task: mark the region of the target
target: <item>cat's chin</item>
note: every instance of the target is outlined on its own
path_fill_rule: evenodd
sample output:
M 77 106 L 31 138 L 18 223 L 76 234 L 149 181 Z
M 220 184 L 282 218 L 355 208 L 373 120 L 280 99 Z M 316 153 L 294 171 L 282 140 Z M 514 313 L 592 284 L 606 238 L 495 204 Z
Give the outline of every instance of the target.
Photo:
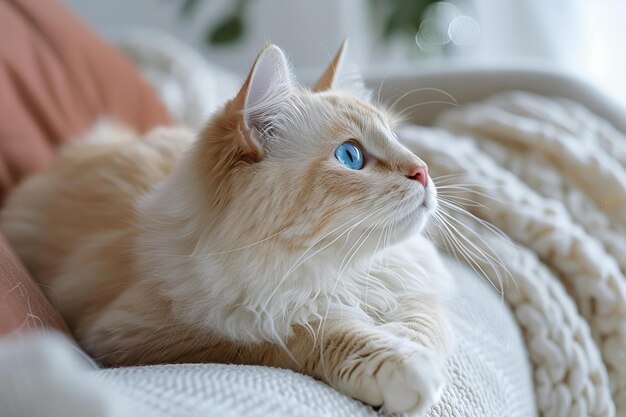
M 437 203 L 436 192 L 426 191 L 421 198 L 421 201 L 416 204 L 413 208 L 407 209 L 405 213 L 397 217 L 397 219 L 394 223 L 394 227 L 399 228 L 404 228 L 409 229 L 409 234 L 413 234 L 419 232 L 424 226 L 428 217 L 434 213 L 437 207 Z
M 396 223 L 394 226 L 398 232 L 398 236 L 399 240 L 404 240 L 416 234 L 421 232 L 424 228 L 429 213 L 426 211 L 430 211 L 424 207 L 420 206 L 417 211 L 413 216 L 408 216 L 404 219 Z
M 421 232 L 424 228 L 429 217 L 434 211 L 436 206 L 431 203 L 426 205 L 422 202 L 419 206 L 409 211 L 404 215 L 400 217 L 389 226 L 390 229 L 394 231 L 389 238 L 391 244 L 395 244 L 401 242 L 410 238 Z

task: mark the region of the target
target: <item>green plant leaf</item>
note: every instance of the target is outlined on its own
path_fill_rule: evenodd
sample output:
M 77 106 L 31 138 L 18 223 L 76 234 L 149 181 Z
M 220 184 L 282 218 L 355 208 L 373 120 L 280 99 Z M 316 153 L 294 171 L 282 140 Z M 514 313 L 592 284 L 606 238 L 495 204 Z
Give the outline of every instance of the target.
M 440 0 L 372 0 L 372 4 L 385 5 L 382 9 L 378 9 L 380 13 L 384 14 L 381 34 L 383 39 L 387 40 L 396 35 L 401 34 L 414 35 L 417 31 L 424 17 L 424 13 L 429 5 L 436 3 Z
M 207 32 L 207 40 L 209 44 L 216 46 L 221 46 L 232 43 L 238 40 L 243 36 L 244 30 L 244 23 L 239 15 L 234 15 L 225 19 L 211 30 Z
M 188 17 L 196 10 L 199 3 L 199 0 L 183 0 L 183 2 L 180 8 L 179 12 L 179 16 L 182 17 Z

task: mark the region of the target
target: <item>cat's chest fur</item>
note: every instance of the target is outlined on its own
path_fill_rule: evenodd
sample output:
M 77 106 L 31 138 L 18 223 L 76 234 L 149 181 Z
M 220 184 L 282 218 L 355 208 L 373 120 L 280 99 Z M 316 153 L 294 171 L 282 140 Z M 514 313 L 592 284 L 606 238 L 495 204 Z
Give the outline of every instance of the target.
M 401 313 L 404 299 L 412 297 L 424 297 L 441 298 L 450 289 L 450 281 L 446 271 L 437 259 L 437 253 L 423 237 L 417 236 L 368 259 L 363 260 L 347 267 L 333 263 L 325 263 L 323 257 L 310 260 L 303 264 L 298 264 L 298 259 L 285 259 L 279 264 L 268 258 L 251 255 L 250 250 L 243 251 L 218 262 L 205 258 L 195 259 L 194 266 L 188 265 L 179 270 L 171 264 L 152 267 L 168 272 L 166 279 L 160 281 L 159 288 L 171 301 L 174 314 L 199 327 L 203 327 L 243 342 L 280 341 L 289 336 L 294 325 L 303 325 L 329 318 L 354 317 L 373 323 L 382 323 Z

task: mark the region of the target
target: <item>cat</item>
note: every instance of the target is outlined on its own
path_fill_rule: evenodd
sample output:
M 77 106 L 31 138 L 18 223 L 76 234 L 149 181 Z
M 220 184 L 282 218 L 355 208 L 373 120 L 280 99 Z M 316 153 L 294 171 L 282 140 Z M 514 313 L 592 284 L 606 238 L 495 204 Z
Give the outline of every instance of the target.
M 346 48 L 343 44 L 317 83 L 311 89 L 298 86 L 282 49 L 268 44 L 258 56 L 239 93 L 212 116 L 199 135 L 181 128 L 159 128 L 142 138 L 118 126 L 102 125 L 83 140 L 64 148 L 51 168 L 28 179 L 11 194 L 0 216 L 0 227 L 69 325 L 81 346 L 105 366 L 192 362 L 255 364 L 286 368 L 312 376 L 361 401 L 386 411 L 422 414 L 440 398 L 445 383 L 444 364 L 452 343 L 444 305 L 454 285 L 435 248 L 420 232 L 437 206 L 437 192 L 424 162 L 398 141 L 394 133 L 396 120 L 392 113 L 373 103 L 355 82 L 354 87 L 342 73 Z

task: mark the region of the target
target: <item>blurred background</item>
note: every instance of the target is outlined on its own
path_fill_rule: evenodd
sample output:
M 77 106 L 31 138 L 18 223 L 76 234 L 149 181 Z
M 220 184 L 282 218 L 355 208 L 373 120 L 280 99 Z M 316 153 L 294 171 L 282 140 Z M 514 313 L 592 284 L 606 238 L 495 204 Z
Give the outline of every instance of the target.
M 70 7 L 106 37 L 113 38 L 133 28 L 151 28 L 166 32 L 196 48 L 210 60 L 243 76 L 257 52 L 268 39 L 279 45 L 286 51 L 300 76 L 306 79 L 326 64 L 343 39 L 349 37 L 351 59 L 365 72 L 383 74 L 427 66 L 500 67 L 539 68 L 578 75 L 597 85 L 622 103 L 626 103 L 626 51 L 626 0 L 464 0 L 460 1 L 382 0 L 64 0 Z

